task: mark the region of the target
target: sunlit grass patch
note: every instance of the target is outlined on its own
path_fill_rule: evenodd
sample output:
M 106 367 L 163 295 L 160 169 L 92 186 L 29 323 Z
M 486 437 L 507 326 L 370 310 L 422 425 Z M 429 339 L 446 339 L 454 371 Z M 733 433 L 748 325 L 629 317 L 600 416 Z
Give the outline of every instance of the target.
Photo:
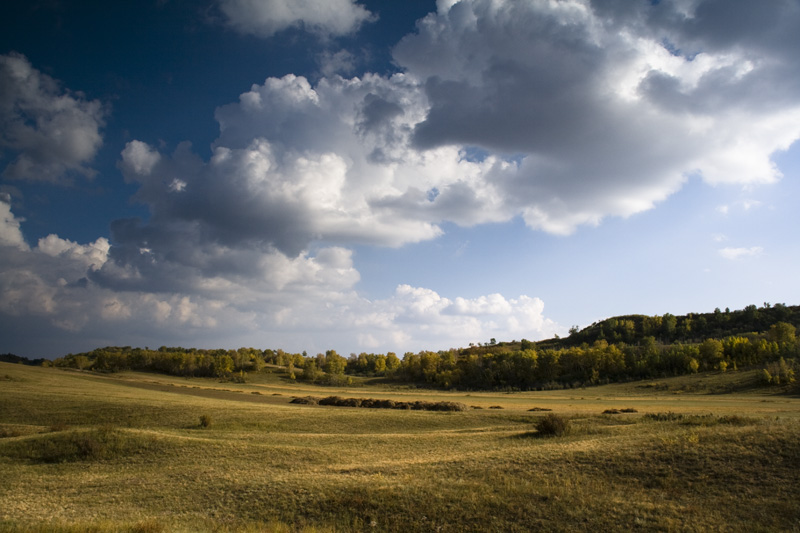
M 146 375 L 127 375 L 120 379 L 71 374 L 52 369 L 8 369 L 23 378 L 0 386 L 0 428 L 21 434 L 0 439 L 0 531 L 158 531 L 243 532 L 356 531 L 540 531 L 679 530 L 790 531 L 800 523 L 800 489 L 795 480 L 800 467 L 800 424 L 792 413 L 800 408 L 800 399 L 765 396 L 661 396 L 657 390 L 645 396 L 633 389 L 595 387 L 590 391 L 557 391 L 506 394 L 462 393 L 380 387 L 365 390 L 321 388 L 301 383 L 273 398 L 267 383 L 255 385 L 264 395 L 219 390 L 233 386 L 204 380 L 159 377 L 158 390 L 132 387 L 122 381 L 151 379 Z M 292 397 L 332 395 L 396 401 L 453 401 L 485 407 L 455 412 L 327 407 L 289 404 Z M 570 432 L 560 437 L 534 438 L 537 422 L 549 414 L 569 420 Z M 603 415 L 603 409 L 623 407 L 646 413 Z M 216 389 L 206 396 L 190 394 L 194 386 Z M 104 446 L 81 446 L 87 436 Z M 204 414 L 214 422 L 206 428 L 198 422 Z

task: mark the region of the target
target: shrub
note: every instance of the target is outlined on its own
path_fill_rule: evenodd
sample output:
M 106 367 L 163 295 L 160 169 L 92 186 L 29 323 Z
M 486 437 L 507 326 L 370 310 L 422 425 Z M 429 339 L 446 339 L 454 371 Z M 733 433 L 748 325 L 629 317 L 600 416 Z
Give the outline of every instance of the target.
M 551 413 L 537 420 L 535 425 L 538 435 L 543 436 L 561 436 L 565 435 L 569 432 L 570 426 L 569 420 L 565 417 Z
M 603 410 L 603 414 L 611 414 L 632 413 L 637 413 L 638 411 L 634 408 L 627 408 L 619 409 L 611 408 L 613 409 L 608 409 L 604 411 Z
M 319 400 L 319 405 L 330 406 L 337 406 L 342 405 L 343 398 L 336 396 L 329 396 Z
M 331 406 L 356 407 L 367 408 L 392 409 L 424 410 L 433 411 L 465 411 L 469 408 L 464 404 L 459 402 L 449 402 L 445 401 L 439 402 L 415 401 L 409 402 L 398 402 L 391 400 L 368 399 L 352 398 L 344 398 L 336 396 L 330 396 L 325 398 L 305 397 L 296 397 L 289 403 L 301 404 Z
M 206 414 L 200 416 L 199 423 L 200 427 L 206 428 L 210 427 L 212 423 L 212 419 L 210 415 Z
M 794 361 L 790 360 L 787 362 L 783 357 L 779 361 L 769 364 L 762 372 L 761 379 L 765 384 L 778 385 L 787 385 L 795 383 L 796 379 L 795 378 Z
M 643 416 L 644 419 L 655 421 L 675 421 L 684 419 L 684 415 L 670 412 L 665 413 L 648 413 Z
M 747 417 L 739 415 L 726 415 L 718 418 L 718 422 L 721 424 L 726 424 L 738 426 L 742 426 L 754 424 L 758 423 L 757 419 L 751 417 Z
M 361 407 L 362 405 L 362 400 L 357 398 L 348 398 L 346 399 L 345 399 L 340 403 L 338 405 L 350 407 Z
M 320 401 L 320 398 L 308 396 L 306 397 L 297 397 L 293 398 L 290 402 L 291 404 L 310 405 L 318 405 Z
M 443 401 L 432 404 L 434 405 L 428 407 L 429 410 L 440 411 L 465 411 L 468 409 L 466 405 L 462 403 L 458 402 L 451 402 Z

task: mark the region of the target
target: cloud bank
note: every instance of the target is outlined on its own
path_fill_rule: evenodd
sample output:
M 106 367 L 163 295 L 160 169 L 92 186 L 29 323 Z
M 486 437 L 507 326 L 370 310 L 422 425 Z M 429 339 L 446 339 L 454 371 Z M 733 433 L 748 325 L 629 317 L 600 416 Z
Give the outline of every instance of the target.
M 220 338 L 273 339 L 270 344 L 315 345 L 323 338 L 371 349 L 442 348 L 495 338 L 541 338 L 563 330 L 544 317 L 542 301 L 526 296 L 445 297 L 432 289 L 402 285 L 387 299 L 367 301 L 357 293 L 358 273 L 352 253 L 354 245 L 402 246 L 437 238 L 447 223 L 469 226 L 521 217 L 530 228 L 564 236 L 608 217 L 624 217 L 653 208 L 693 177 L 714 184 L 748 185 L 773 182 L 782 176 L 770 158 L 800 137 L 800 63 L 797 58 L 800 7 L 791 2 L 752 3 L 711 1 L 636 2 L 445 0 L 393 49 L 400 73 L 390 76 L 324 77 L 314 83 L 297 74 L 267 79 L 215 111 L 221 132 L 206 160 L 185 143 L 168 153 L 140 139 L 126 144 L 119 163 L 126 180 L 139 186 L 135 199 L 150 208 L 150 218 L 114 221 L 109 241 L 80 245 L 51 236 L 29 249 L 19 237 L 19 223 L 8 210 L 0 236 L 11 251 L 3 260 L 3 302 L 22 301 L 13 291 L 20 285 L 36 297 L 24 311 L 46 317 L 57 328 L 136 327 L 156 333 L 210 331 Z M 315 22 L 309 13 L 313 3 L 255 3 L 228 1 L 220 7 L 237 30 L 264 36 L 299 22 L 335 35 L 351 31 L 370 16 L 359 5 L 346 1 L 340 21 Z M 99 131 L 99 105 L 62 94 L 71 116 L 95 117 L 82 132 Z M 50 176 L 81 167 L 93 156 L 98 140 L 72 160 L 62 158 Z M 722 257 L 734 258 L 761 253 L 755 248 L 721 250 Z M 5 313 L 24 312 L 9 304 Z
M 359 279 L 350 250 L 337 247 L 319 249 L 313 256 L 304 253 L 292 259 L 279 252 L 254 252 L 190 243 L 169 253 L 142 248 L 136 261 L 114 261 L 114 249 L 105 238 L 83 245 L 51 235 L 41 239 L 34 248 L 27 246 L 18 234 L 18 222 L 2 200 L 3 223 L 0 229 L 0 312 L 5 318 L 0 330 L 8 340 L 20 334 L 17 329 L 35 319 L 35 336 L 24 340 L 34 355 L 63 355 L 65 337 L 73 339 L 74 351 L 110 344 L 182 344 L 211 347 L 249 345 L 315 351 L 344 346 L 367 351 L 416 350 L 462 346 L 469 342 L 484 342 L 489 338 L 539 338 L 562 331 L 558 325 L 544 317 L 542 300 L 524 296 L 508 300 L 500 295 L 450 300 L 429 289 L 401 285 L 388 299 L 370 301 L 360 297 L 354 287 Z M 178 259 L 187 250 L 192 257 Z

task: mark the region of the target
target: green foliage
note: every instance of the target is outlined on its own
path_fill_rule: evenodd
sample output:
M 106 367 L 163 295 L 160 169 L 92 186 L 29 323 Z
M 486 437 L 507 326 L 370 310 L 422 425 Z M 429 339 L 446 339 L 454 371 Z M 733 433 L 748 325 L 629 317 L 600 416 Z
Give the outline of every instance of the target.
M 699 345 L 699 353 L 701 360 L 705 364 L 711 367 L 718 366 L 724 355 L 724 350 L 723 343 L 717 339 L 707 338 Z
M 234 361 L 232 357 L 226 354 L 216 355 L 213 361 L 213 371 L 215 376 L 219 377 L 223 377 L 228 376 L 233 372 L 234 368 Z
M 347 360 L 341 356 L 334 350 L 327 350 L 324 361 L 324 371 L 329 374 L 343 374 L 347 365 Z
M 611 318 L 578 331 L 573 328 L 568 338 L 533 342 L 523 339 L 519 342 L 491 342 L 466 348 L 404 354 L 402 360 L 391 351 L 385 355 L 363 352 L 344 359 L 334 349 L 310 358 L 307 353 L 287 353 L 282 350 L 243 348 L 236 350 L 203 350 L 164 346 L 156 350 L 126 347 L 105 347 L 83 354 L 71 354 L 55 361 L 56 366 L 107 372 L 137 370 L 191 377 L 218 377 L 243 382 L 246 371 L 259 372 L 266 364 L 286 367 L 289 380 L 300 379 L 311 383 L 344 386 L 352 383 L 351 375 L 378 377 L 447 389 L 468 390 L 535 390 L 582 387 L 622 381 L 682 375 L 717 369 L 724 370 L 769 365 L 784 357 L 790 370 L 800 352 L 796 336 L 796 324 L 800 324 L 800 306 L 766 305 L 761 309 L 751 305 L 741 311 L 717 310 L 712 313 L 675 316 L 668 313 L 661 316 L 630 315 Z M 790 376 L 777 374 L 770 368 L 770 378 L 787 384 Z
M 795 370 L 796 363 L 792 360 L 788 361 L 781 357 L 779 361 L 770 364 L 762 371 L 762 381 L 764 384 L 775 385 L 790 385 L 796 383 Z
M 303 380 L 313 383 L 317 381 L 322 375 L 322 371 L 317 368 L 316 362 L 314 359 L 310 359 L 305 362 L 303 367 L 303 371 L 301 376 Z M 295 372 L 290 372 L 293 374 Z

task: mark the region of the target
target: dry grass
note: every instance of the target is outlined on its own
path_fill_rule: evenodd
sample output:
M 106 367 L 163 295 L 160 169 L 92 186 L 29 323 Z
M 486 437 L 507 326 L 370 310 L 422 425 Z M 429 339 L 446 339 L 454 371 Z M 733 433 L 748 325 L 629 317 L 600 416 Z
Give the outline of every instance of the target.
M 111 377 L 2 364 L 0 374 L 12 376 L 0 386 L 0 438 L 0 531 L 355 531 L 518 531 L 679 530 L 782 531 L 800 528 L 800 432 L 799 399 L 748 394 L 718 396 L 674 394 L 634 386 L 515 394 L 456 394 L 414 389 L 294 387 L 274 375 L 243 385 L 135 374 Z M 392 399 L 396 401 L 457 401 L 486 408 L 461 412 L 430 412 L 291 405 L 291 397 L 310 395 Z M 529 411 L 534 405 L 570 419 L 570 435 L 548 439 L 523 439 L 547 413 Z M 639 413 L 603 415 L 605 409 L 635 408 Z M 75 454 L 87 437 L 103 443 Z M 214 423 L 201 428 L 199 417 L 208 416 Z

